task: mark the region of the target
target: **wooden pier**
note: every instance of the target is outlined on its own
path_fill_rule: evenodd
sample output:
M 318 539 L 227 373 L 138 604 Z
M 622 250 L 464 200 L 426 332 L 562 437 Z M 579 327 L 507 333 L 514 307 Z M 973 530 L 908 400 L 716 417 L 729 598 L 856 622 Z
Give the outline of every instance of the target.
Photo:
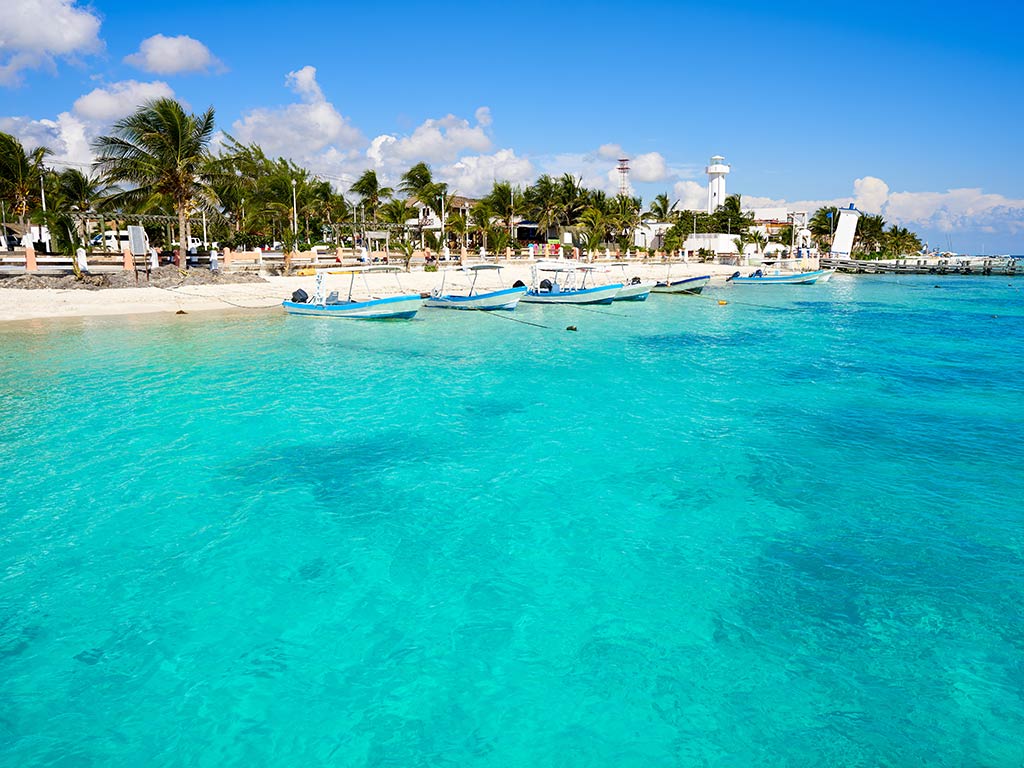
M 884 261 L 845 259 L 837 259 L 822 257 L 821 268 L 833 268 L 845 273 L 860 274 L 915 274 L 922 275 L 1007 276 L 1024 275 L 1024 264 L 1019 264 L 1017 259 L 1002 257 L 994 257 L 963 259 L 935 259 L 913 258 Z

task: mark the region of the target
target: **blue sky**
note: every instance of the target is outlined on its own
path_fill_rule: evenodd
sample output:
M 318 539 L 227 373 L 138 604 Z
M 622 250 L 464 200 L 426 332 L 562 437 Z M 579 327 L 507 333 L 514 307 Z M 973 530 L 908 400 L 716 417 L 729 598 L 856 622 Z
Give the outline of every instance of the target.
M 390 178 L 422 159 L 461 193 L 478 194 L 494 179 L 528 182 L 541 173 L 574 172 L 592 186 L 615 187 L 608 174 L 620 152 L 634 159 L 633 187 L 647 201 L 661 191 L 689 206 L 702 205 L 706 158 L 720 152 L 732 166 L 727 188 L 753 203 L 799 208 L 850 201 L 919 232 L 933 244 L 968 252 L 1024 253 L 1024 155 L 1019 146 L 1024 56 L 1017 38 L 1024 14 L 1016 4 L 879 3 L 699 3 L 640 0 L 628 4 L 458 3 L 219 2 L 131 3 L 114 0 L 13 0 L 16 8 L 0 38 L 0 129 L 55 148 L 55 163 L 89 162 L 88 142 L 146 97 L 172 94 L 196 110 L 214 105 L 221 129 L 303 163 L 341 186 L 369 166 Z

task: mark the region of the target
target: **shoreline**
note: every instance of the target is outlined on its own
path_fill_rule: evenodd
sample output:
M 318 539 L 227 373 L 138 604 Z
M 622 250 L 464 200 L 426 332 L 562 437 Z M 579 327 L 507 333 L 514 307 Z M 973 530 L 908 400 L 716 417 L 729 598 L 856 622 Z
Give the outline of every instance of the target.
M 262 282 L 184 285 L 179 288 L 140 287 L 95 289 L 3 288 L 0 280 L 0 324 L 29 320 L 129 316 L 151 314 L 186 312 L 238 311 L 275 308 L 299 288 L 312 292 L 313 276 L 262 276 Z M 384 296 L 415 292 L 428 292 L 440 284 L 441 272 L 397 272 L 400 291 L 392 274 L 371 274 L 356 280 L 354 295 L 364 295 L 367 285 L 373 294 Z M 715 264 L 673 263 L 670 270 L 673 277 L 712 275 L 712 284 L 719 284 L 736 271 L 750 271 L 755 268 Z M 635 275 L 647 280 L 665 278 L 668 265 L 637 263 L 625 267 L 628 277 Z M 501 282 L 508 287 L 518 279 L 529 283 L 531 263 L 502 265 Z M 329 289 L 343 291 L 349 283 L 344 275 L 327 275 Z M 613 268 L 599 277 L 599 282 L 611 282 L 621 279 L 620 269 Z

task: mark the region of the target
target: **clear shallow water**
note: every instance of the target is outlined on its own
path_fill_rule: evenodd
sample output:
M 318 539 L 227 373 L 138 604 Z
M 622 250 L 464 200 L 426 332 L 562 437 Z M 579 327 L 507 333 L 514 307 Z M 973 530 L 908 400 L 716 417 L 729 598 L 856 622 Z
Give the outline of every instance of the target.
M 702 299 L 654 296 L 645 304 L 589 311 L 524 306 L 511 317 L 549 325 L 548 331 L 479 314 L 425 311 L 412 323 L 321 322 L 264 313 L 0 325 L 0 765 L 16 765 L 734 766 L 1019 765 L 1024 759 L 1024 475 L 1020 456 L 1024 425 L 1024 281 L 928 277 L 894 282 L 839 277 L 823 287 L 721 288 Z

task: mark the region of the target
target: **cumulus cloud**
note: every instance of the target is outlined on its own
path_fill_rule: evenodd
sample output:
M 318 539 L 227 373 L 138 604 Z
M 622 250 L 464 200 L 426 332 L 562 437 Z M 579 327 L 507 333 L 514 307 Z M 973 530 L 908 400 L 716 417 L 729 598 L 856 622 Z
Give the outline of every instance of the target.
M 52 152 L 46 163 L 56 166 L 88 164 L 92 162 L 91 141 L 110 129 L 110 123 L 129 114 L 146 101 L 163 97 L 174 97 L 174 91 L 164 82 L 139 82 L 131 80 L 114 83 L 94 90 L 78 98 L 70 111 L 61 112 L 55 119 L 44 118 L 12 117 L 0 118 L 0 130 L 14 135 L 28 148 L 47 146 Z
M 874 214 L 880 214 L 889 196 L 889 187 L 883 180 L 869 176 L 855 180 L 854 184 L 855 200 L 856 207 L 863 212 Z
M 707 187 L 691 180 L 683 180 L 675 183 L 673 187 L 674 209 L 679 210 L 706 210 L 708 193 Z
M 47 146 L 53 152 L 46 160 L 48 165 L 59 166 L 70 164 L 78 165 L 91 163 L 93 158 L 89 143 L 97 134 L 95 128 L 69 112 L 62 112 L 55 120 L 45 119 L 36 120 L 20 117 L 0 118 L 0 131 L 16 136 L 28 150 L 41 146 Z
M 132 113 L 141 105 L 149 101 L 160 98 L 173 98 L 174 92 L 168 84 L 162 81 L 142 82 L 129 80 L 114 83 L 109 86 L 97 88 L 74 101 L 73 111 L 85 119 L 100 122 L 111 122 Z
M 336 158 L 341 157 L 349 159 L 356 154 L 356 149 L 366 142 L 363 134 L 327 100 L 316 79 L 316 67 L 307 66 L 287 74 L 286 83 L 301 98 L 301 102 L 293 103 L 281 108 L 256 108 L 232 124 L 232 134 L 243 143 L 258 142 L 270 156 L 284 156 L 315 166 L 316 157 L 325 152 Z
M 494 153 L 486 155 L 466 156 L 453 163 L 439 169 L 437 175 L 439 179 L 448 183 L 451 189 L 465 195 L 474 196 L 486 194 L 491 188 L 495 181 L 507 181 L 517 184 L 529 183 L 534 179 L 535 170 L 529 159 L 517 156 L 513 149 L 501 149 Z
M 125 57 L 126 62 L 144 71 L 164 75 L 188 72 L 203 72 L 213 68 L 222 68 L 222 64 L 202 42 L 186 35 L 181 35 L 173 37 L 157 34 L 142 41 L 138 52 Z
M 613 143 L 608 143 L 600 146 L 597 151 L 597 155 L 602 158 L 608 160 L 616 160 L 616 161 L 624 156 L 624 150 L 621 145 Z
M 639 182 L 655 182 L 665 180 L 669 175 L 665 159 L 660 153 L 656 152 L 644 153 L 630 160 L 631 178 Z
M 0 23 L 0 85 L 14 85 L 19 83 L 23 70 L 44 67 L 55 68 L 55 57 L 69 57 L 79 54 L 98 52 L 103 47 L 99 36 L 100 20 L 91 9 L 79 7 L 76 0 L 18 0 L 11 8 L 7 8 Z
M 919 191 L 891 192 L 887 183 L 876 177 L 867 176 L 853 180 L 853 195 L 829 199 L 789 200 L 743 195 L 745 207 L 785 207 L 790 210 L 811 212 L 826 206 L 846 207 L 852 202 L 862 212 L 882 215 L 888 223 L 907 227 L 920 233 L 925 238 L 944 238 L 955 231 L 963 234 L 982 233 L 1017 237 L 1024 232 L 1024 199 L 1016 199 L 993 193 L 985 193 L 979 188 L 950 189 L 943 192 Z
M 488 107 L 482 107 L 476 111 L 477 125 L 471 125 L 468 120 L 450 114 L 438 119 L 427 119 L 408 136 L 401 137 L 388 134 L 377 136 L 371 143 L 367 155 L 379 169 L 386 171 L 405 167 L 419 161 L 430 163 L 450 162 L 465 152 L 484 152 L 491 148 L 491 141 L 485 130 L 492 120 Z

